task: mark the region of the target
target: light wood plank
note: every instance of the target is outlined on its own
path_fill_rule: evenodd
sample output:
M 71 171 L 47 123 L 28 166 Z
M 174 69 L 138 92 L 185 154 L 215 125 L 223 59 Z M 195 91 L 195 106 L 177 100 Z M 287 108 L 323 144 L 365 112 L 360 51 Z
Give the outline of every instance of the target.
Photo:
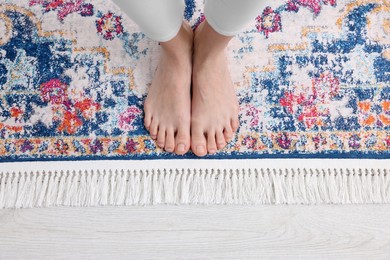
M 386 205 L 322 205 L 318 206 L 177 206 L 131 207 L 75 208 L 54 208 L 11 210 L 0 210 L 0 259 L 220 259 L 354 259 L 390 259 L 390 207 Z

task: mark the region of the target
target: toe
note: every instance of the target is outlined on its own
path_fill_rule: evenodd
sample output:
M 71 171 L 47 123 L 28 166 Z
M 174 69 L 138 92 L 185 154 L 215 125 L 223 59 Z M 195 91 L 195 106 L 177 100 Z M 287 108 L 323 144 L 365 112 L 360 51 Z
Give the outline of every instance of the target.
M 239 125 L 239 121 L 238 117 L 233 117 L 231 120 L 231 125 L 233 132 L 236 132 L 238 129 Z
M 223 149 L 226 145 L 226 143 L 224 135 L 222 130 L 217 130 L 216 135 L 216 141 L 217 147 L 219 150 Z
M 155 139 L 157 138 L 158 128 L 158 121 L 156 119 L 152 119 L 152 120 L 149 131 L 150 135 L 153 138 L 151 139 Z
M 157 136 L 157 144 L 160 148 L 164 148 L 165 146 L 166 135 L 166 131 L 165 127 L 159 126 Z
M 216 154 L 217 148 L 215 137 L 215 131 L 209 131 L 207 134 L 207 149 L 209 154 L 214 154 L 215 152 Z
M 144 123 L 144 125 L 147 130 L 151 129 L 150 128 L 151 122 L 152 117 L 151 119 L 151 114 L 146 112 L 145 110 Z
M 191 136 L 191 148 L 194 154 L 201 157 L 201 156 L 205 156 L 207 154 L 206 145 L 206 139 L 202 130 L 200 129 L 192 129 Z
M 168 128 L 166 138 L 165 146 L 165 150 L 168 152 L 173 152 L 174 150 L 175 144 L 175 140 L 174 136 L 175 134 L 173 129 L 172 128 Z
M 190 146 L 190 130 L 188 129 L 183 128 L 179 128 L 177 132 L 177 134 L 175 140 L 176 147 L 175 148 L 175 153 L 179 155 L 183 155 L 184 154 L 189 150 Z
M 225 126 L 224 131 L 225 142 L 226 141 L 228 144 L 233 138 L 233 131 L 231 127 L 232 126 Z

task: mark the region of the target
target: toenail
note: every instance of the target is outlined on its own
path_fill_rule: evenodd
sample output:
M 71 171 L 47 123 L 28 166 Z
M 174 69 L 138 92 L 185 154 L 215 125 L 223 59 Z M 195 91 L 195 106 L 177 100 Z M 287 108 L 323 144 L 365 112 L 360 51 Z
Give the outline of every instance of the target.
M 168 147 L 164 149 L 168 152 L 172 152 L 173 150 L 173 148 L 169 147 Z
M 216 150 L 214 149 L 212 149 L 208 151 L 210 152 L 208 153 L 212 154 L 216 153 Z
M 197 153 L 201 154 L 205 153 L 205 149 L 203 145 L 198 145 L 196 151 L 197 149 Z
M 184 144 L 180 144 L 176 147 L 178 148 L 178 152 L 182 153 L 185 152 L 185 145 Z

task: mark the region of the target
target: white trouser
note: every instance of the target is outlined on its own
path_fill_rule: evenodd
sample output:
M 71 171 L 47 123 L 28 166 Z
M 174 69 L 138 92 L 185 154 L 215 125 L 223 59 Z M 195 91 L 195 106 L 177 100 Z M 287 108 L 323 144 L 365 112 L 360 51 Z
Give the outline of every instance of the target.
M 141 29 L 148 37 L 156 41 L 165 42 L 175 37 L 180 29 L 182 23 L 185 6 L 184 0 L 113 0 Z M 204 14 L 211 27 L 217 32 L 226 36 L 233 36 L 240 32 L 243 28 L 259 14 L 261 13 L 265 0 L 205 0 L 205 5 Z

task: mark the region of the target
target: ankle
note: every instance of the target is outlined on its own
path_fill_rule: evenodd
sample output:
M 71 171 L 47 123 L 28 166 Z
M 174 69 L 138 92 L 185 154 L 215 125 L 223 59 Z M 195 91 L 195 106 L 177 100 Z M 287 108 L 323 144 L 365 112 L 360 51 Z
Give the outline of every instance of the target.
M 205 54 L 221 54 L 225 52 L 226 48 L 233 37 L 227 36 L 222 35 L 217 32 L 208 24 L 207 19 L 201 24 L 199 25 L 194 34 L 194 51 L 201 52 Z
M 193 46 L 193 32 L 187 28 L 185 22 L 183 22 L 179 31 L 176 36 L 172 39 L 168 41 L 164 42 L 160 42 L 160 46 L 168 53 L 174 54 L 176 53 L 183 54 L 184 51 L 186 53 L 190 51 L 192 52 Z

